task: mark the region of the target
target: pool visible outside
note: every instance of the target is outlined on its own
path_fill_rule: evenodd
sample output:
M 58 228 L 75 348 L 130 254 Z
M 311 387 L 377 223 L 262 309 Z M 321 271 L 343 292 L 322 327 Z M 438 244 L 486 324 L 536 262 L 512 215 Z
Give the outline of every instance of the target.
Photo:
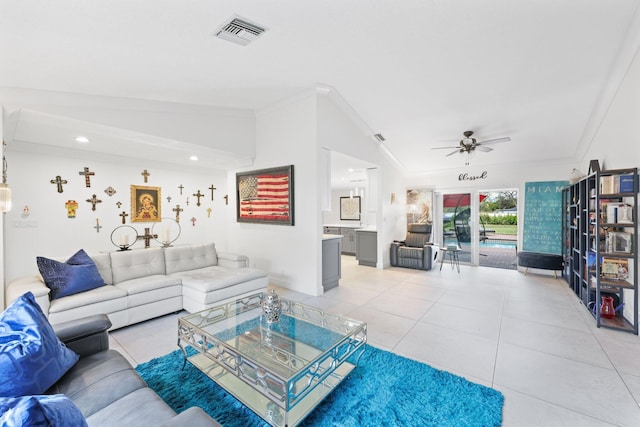
M 485 248 L 498 248 L 515 249 L 517 242 L 515 241 L 504 241 L 490 240 L 486 240 L 480 243 L 480 249 Z M 446 238 L 445 245 L 453 244 L 453 245 L 457 244 L 457 240 L 455 238 L 453 239 Z M 467 243 L 461 245 L 463 250 L 466 247 L 471 246 Z
M 482 247 L 507 248 L 515 249 L 516 247 L 516 242 L 514 241 L 494 241 L 486 240 L 488 241 L 481 242 L 480 247 Z

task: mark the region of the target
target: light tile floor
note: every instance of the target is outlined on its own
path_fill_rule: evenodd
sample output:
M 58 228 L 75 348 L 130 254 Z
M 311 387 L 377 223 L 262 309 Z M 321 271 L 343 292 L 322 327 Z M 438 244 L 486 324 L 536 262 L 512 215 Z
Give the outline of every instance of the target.
M 499 390 L 505 395 L 503 426 L 640 426 L 640 337 L 622 332 L 596 328 L 594 320 L 569 289 L 564 280 L 542 275 L 527 275 L 511 270 L 462 266 L 459 274 L 448 266 L 427 272 L 400 268 L 382 270 L 357 266 L 353 257 L 343 256 L 343 274 L 339 286 L 316 298 L 284 289 L 278 291 L 280 295 L 368 322 L 368 339 L 370 344 L 425 363 Z M 181 312 L 111 332 L 111 347 L 121 351 L 135 365 L 176 349 L 177 320 Z

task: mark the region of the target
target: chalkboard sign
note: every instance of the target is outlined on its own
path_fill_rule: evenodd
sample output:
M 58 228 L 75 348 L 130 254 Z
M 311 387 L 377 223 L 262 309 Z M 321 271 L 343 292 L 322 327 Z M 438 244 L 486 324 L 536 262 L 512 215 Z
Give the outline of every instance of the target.
M 529 182 L 525 184 L 525 198 L 523 240 L 523 250 L 528 251 L 555 254 L 561 254 L 563 241 L 562 232 L 562 190 L 568 185 L 568 181 L 548 181 L 544 182 Z

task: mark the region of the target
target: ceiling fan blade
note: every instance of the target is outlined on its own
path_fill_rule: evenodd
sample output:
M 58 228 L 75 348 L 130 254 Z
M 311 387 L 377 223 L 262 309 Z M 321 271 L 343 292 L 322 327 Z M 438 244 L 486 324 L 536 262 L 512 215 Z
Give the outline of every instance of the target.
M 446 157 L 448 157 L 458 153 L 462 151 L 459 149 L 455 149 L 457 150 L 453 151 L 446 155 Z
M 476 144 L 485 145 L 499 143 L 503 142 L 507 142 L 511 140 L 510 137 L 505 137 L 501 138 L 498 138 L 479 142 Z
M 476 145 L 475 148 L 476 149 L 480 151 L 487 152 L 489 152 L 493 150 L 493 149 L 489 147 L 485 147 L 484 145 Z
M 449 146 L 445 147 L 432 147 L 432 149 L 455 149 L 460 147 L 458 146 Z

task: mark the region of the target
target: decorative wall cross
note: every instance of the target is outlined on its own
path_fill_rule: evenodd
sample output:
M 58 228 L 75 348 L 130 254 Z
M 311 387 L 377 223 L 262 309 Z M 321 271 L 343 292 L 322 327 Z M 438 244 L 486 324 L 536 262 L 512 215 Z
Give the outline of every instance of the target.
M 210 206 L 207 210 L 208 216 L 209 218 L 211 215 L 212 209 Z
M 88 167 L 84 167 L 84 170 L 79 172 L 79 176 L 80 175 L 85 177 L 85 183 L 86 187 L 91 187 L 90 177 L 95 175 L 95 172 L 91 172 Z
M 115 194 L 116 194 L 116 190 L 113 187 L 109 186 L 109 187 L 104 190 L 104 191 L 107 195 L 111 197 L 112 196 Z
M 182 184 L 178 186 L 178 187 L 180 191 L 180 195 L 184 194 L 183 193 L 183 188 L 184 188 Z
M 117 203 L 116 201 L 116 205 L 118 208 L 118 210 L 121 206 L 122 204 L 119 200 Z
M 197 220 L 195 217 L 193 217 L 189 220 L 191 221 L 193 226 L 195 226 L 195 224 Z
M 137 236 L 137 240 L 144 240 L 145 242 L 145 248 L 149 248 L 150 246 L 150 241 L 151 239 L 155 239 L 159 236 L 156 234 L 151 234 L 150 232 L 150 228 L 148 227 L 143 230 L 145 230 L 145 234 L 143 235 L 139 235 Z
M 172 196 L 167 196 L 167 200 L 170 204 L 172 198 L 170 197 Z
M 202 195 L 199 189 L 196 194 L 195 192 L 193 195 L 193 196 L 197 197 L 197 206 L 201 206 L 200 199 L 200 198 L 204 196 L 203 193 Z
M 225 205 L 228 205 L 229 198 L 228 194 L 224 196 L 225 201 Z
M 96 219 L 96 226 L 92 227 L 94 228 L 98 231 L 96 232 L 99 233 L 101 228 L 103 228 L 99 223 L 99 219 Z
M 129 215 L 124 211 L 118 215 L 122 217 L 122 224 L 125 224 L 126 218 Z
M 211 190 L 211 199 L 213 202 L 214 198 L 214 190 L 218 189 L 212 184 L 212 185 L 207 188 Z
M 179 222 L 180 218 L 180 212 L 181 212 L 185 209 L 180 208 L 180 207 L 179 203 L 173 210 L 175 213 L 176 211 L 176 222 Z
M 67 180 L 63 180 L 60 175 L 59 175 L 55 177 L 55 179 L 50 180 L 50 183 L 58 185 L 57 186 L 57 191 L 58 193 L 62 193 L 63 191 L 63 184 L 67 184 L 68 182 Z
M 189 199 L 187 196 L 186 201 L 186 205 L 189 206 Z
M 98 199 L 97 200 L 96 194 L 93 194 L 92 198 L 90 199 L 86 199 L 86 202 L 88 202 L 92 204 L 92 211 L 95 211 L 96 209 L 96 204 L 98 203 L 102 203 L 102 200 Z
M 144 178 L 144 182 L 147 183 L 148 181 L 148 176 L 151 174 L 145 169 L 141 174 Z
M 65 204 L 65 209 L 66 207 L 67 211 L 68 218 L 75 218 L 76 216 L 76 211 L 78 207 L 78 203 L 74 200 L 68 200 Z

